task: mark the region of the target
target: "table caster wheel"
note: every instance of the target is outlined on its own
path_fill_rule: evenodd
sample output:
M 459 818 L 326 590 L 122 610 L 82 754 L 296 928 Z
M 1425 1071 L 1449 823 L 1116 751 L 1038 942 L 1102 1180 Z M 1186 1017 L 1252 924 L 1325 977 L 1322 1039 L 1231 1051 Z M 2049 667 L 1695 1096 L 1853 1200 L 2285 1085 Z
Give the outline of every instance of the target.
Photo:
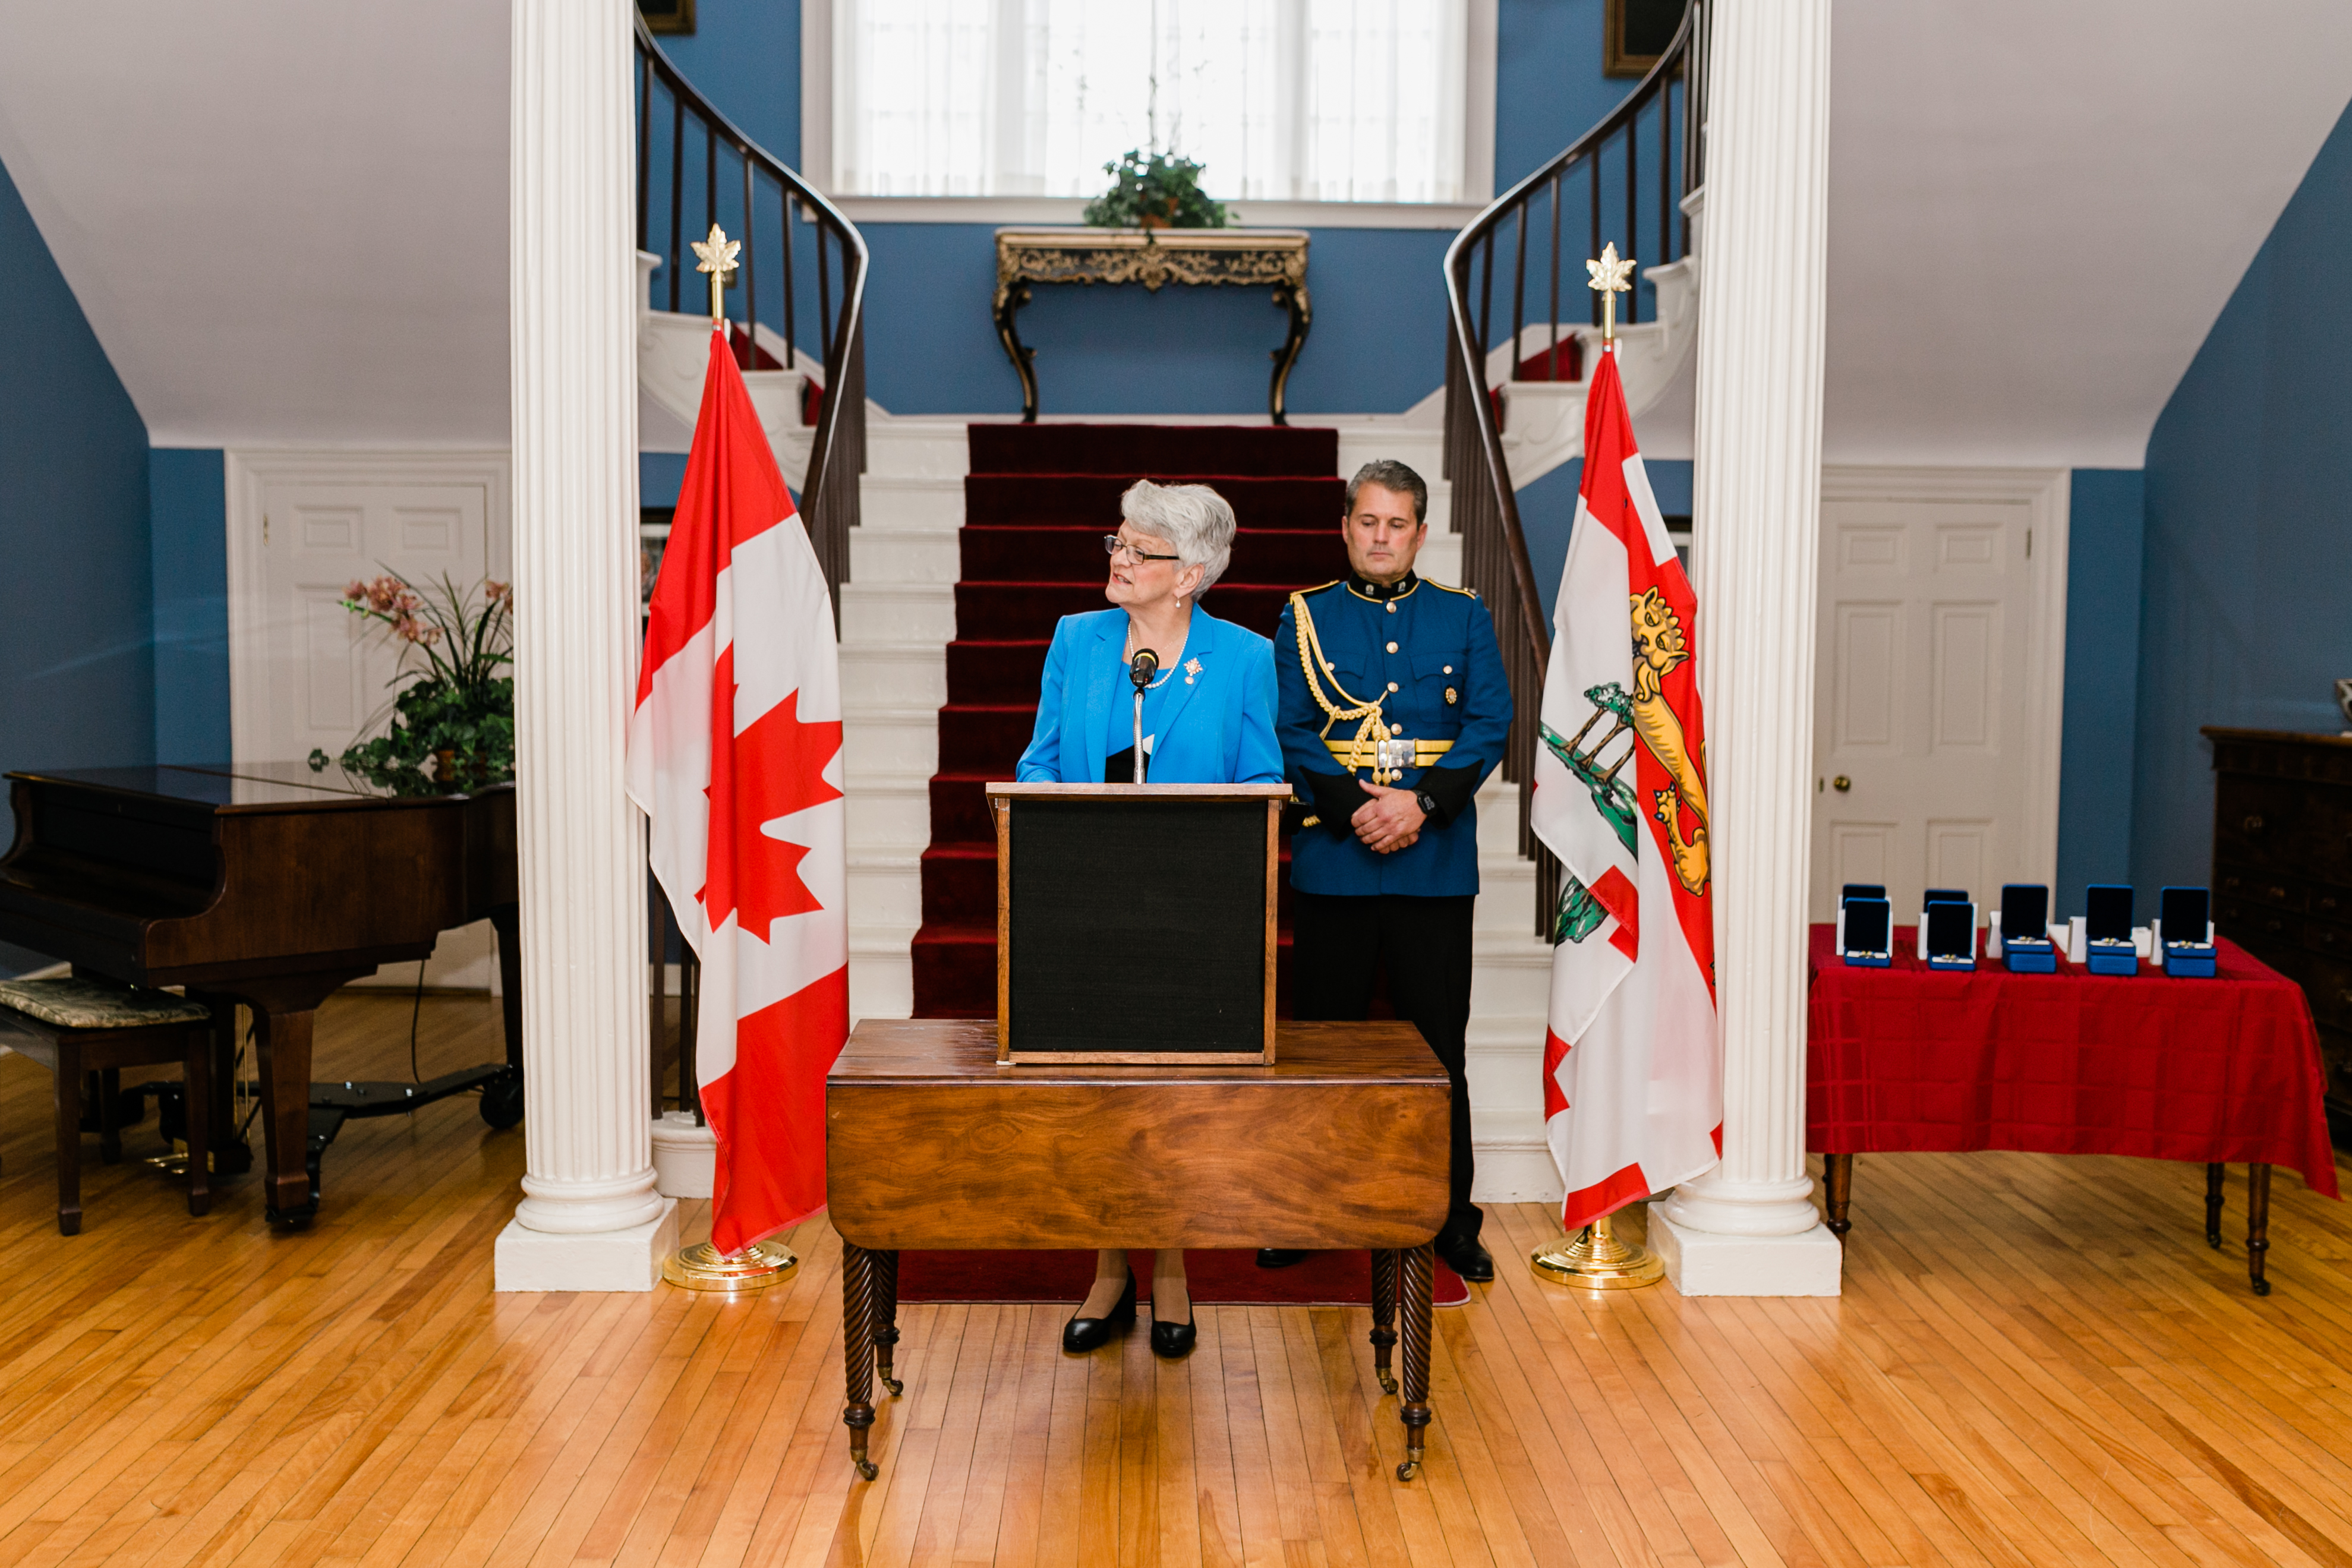
M 870 1481 L 878 1476 L 878 1467 L 872 1461 L 866 1459 L 854 1460 L 855 1469 L 861 1479 Z
M 2217 1232 L 2209 1232 L 2206 1239 L 2210 1248 L 2219 1250 L 2222 1246 L 2222 1237 Z
M 1377 1374 L 1379 1383 L 1384 1394 L 1393 1396 L 1398 1393 L 1398 1384 L 1393 1376 L 1386 1373 Z
M 884 1377 L 879 1380 L 893 1398 L 901 1396 L 903 1393 L 903 1383 L 899 1380 L 890 1377 Z
M 2254 1294 L 2266 1297 L 2272 1292 L 2271 1283 L 2266 1280 L 2252 1281 L 2252 1288 Z
M 1401 1481 L 1409 1482 L 1415 1479 L 1420 1469 L 1420 1460 L 1410 1458 L 1399 1464 L 1396 1469 L 1397 1479 Z

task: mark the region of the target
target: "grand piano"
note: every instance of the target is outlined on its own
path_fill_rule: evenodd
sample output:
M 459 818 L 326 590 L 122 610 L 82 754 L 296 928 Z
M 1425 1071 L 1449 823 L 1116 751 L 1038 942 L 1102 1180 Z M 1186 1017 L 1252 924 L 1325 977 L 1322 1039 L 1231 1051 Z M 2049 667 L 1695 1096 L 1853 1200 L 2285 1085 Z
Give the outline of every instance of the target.
M 273 1226 L 299 1228 L 316 1216 L 316 1154 L 344 1117 L 408 1110 L 461 1088 L 482 1087 L 484 1120 L 506 1127 L 520 1118 L 518 881 L 512 787 L 430 794 L 391 792 L 340 769 L 296 763 L 10 772 L 16 838 L 0 868 L 0 939 L 70 962 L 78 971 L 147 986 L 178 986 L 218 1003 L 221 1088 L 210 1099 L 227 1116 L 236 1001 L 254 1009 L 267 1163 L 266 1213 Z M 428 957 L 441 932 L 487 917 L 499 936 L 508 1061 L 415 1086 L 311 1084 L 314 1011 L 333 990 L 383 964 Z M 213 1147 L 235 1157 L 245 1145 L 217 1120 Z

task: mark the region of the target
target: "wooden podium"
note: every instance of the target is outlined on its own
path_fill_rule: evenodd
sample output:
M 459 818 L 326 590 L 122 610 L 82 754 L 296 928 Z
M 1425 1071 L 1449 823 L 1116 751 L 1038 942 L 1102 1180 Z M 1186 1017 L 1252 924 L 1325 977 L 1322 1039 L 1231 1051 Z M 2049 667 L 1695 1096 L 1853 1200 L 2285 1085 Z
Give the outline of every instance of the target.
M 1288 785 L 991 783 L 986 789 L 998 844 L 998 1061 L 1010 1063 L 1272 1064 L 1276 1060 L 1275 1007 L 1279 818 Z

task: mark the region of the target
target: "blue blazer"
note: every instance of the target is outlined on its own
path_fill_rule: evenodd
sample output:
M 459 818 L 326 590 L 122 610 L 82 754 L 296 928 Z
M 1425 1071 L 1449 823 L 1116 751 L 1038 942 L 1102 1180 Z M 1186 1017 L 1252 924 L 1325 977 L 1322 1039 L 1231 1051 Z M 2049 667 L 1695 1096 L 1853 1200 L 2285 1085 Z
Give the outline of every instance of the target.
M 1201 666 L 1188 685 L 1184 667 L 1171 673 L 1168 706 L 1159 719 L 1149 769 L 1153 783 L 1276 783 L 1286 775 L 1274 727 L 1276 689 L 1271 643 L 1255 632 L 1213 617 L 1195 605 L 1181 663 Z M 1016 768 L 1018 782 L 1102 782 L 1107 757 L 1131 745 L 1132 693 L 1125 651 L 1129 616 L 1114 607 L 1060 619 L 1046 656 L 1034 733 Z

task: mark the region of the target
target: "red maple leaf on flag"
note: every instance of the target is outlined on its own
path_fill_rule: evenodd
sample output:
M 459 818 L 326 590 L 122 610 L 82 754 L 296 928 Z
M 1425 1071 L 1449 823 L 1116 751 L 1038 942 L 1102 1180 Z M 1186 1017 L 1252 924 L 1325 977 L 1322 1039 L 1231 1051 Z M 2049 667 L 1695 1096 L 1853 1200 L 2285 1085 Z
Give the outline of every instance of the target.
M 842 722 L 807 723 L 798 716 L 799 690 L 789 694 L 740 734 L 732 733 L 734 682 L 731 644 L 721 655 L 713 676 L 716 717 L 709 787 L 709 849 L 705 885 L 698 894 L 714 930 L 732 909 L 740 928 L 770 942 L 774 920 L 824 908 L 797 871 L 809 848 L 764 832 L 766 824 L 842 796 L 822 775 L 844 745 Z

